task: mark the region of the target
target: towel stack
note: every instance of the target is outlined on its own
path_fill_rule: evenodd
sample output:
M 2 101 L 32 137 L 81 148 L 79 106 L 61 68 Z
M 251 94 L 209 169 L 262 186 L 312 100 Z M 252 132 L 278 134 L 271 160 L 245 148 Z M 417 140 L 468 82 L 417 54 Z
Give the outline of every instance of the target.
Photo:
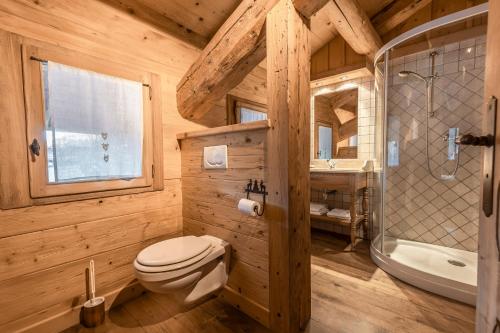
M 327 214 L 329 210 L 328 209 L 327 204 L 310 202 L 310 214 L 313 215 L 323 215 Z
M 334 208 L 327 213 L 327 216 L 342 219 L 350 219 L 350 212 L 349 210 Z

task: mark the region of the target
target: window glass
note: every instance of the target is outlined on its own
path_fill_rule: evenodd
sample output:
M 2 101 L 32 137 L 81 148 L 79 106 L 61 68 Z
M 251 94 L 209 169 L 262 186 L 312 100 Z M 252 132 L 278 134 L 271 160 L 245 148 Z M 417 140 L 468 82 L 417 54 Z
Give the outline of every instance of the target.
M 357 147 L 357 142 L 358 138 L 357 135 L 352 135 L 354 136 L 349 137 L 348 144 L 349 147 Z
M 331 159 L 332 157 L 332 128 L 319 125 L 318 128 L 318 159 Z
M 48 165 L 47 170 L 49 183 L 58 183 L 142 177 L 143 123 L 143 87 L 141 82 L 136 82 L 67 66 L 49 61 L 42 64 L 42 69 L 45 127 L 47 146 Z
M 240 107 L 240 122 L 243 123 L 252 122 L 254 121 L 265 120 L 267 119 L 267 115 L 266 113 L 254 110 L 244 107 Z

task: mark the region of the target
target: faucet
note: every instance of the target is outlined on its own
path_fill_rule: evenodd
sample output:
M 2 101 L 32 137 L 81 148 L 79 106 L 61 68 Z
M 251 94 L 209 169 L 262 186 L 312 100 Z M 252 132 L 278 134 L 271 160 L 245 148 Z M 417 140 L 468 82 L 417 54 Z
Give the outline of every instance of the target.
M 336 162 L 332 159 L 329 159 L 327 162 L 330 168 L 330 169 L 334 169 L 335 167 Z

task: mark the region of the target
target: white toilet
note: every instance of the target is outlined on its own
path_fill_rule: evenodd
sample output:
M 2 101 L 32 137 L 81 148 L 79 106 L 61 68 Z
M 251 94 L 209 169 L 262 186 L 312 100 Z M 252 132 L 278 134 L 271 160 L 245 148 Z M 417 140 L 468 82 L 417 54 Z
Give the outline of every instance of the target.
M 179 305 L 188 306 L 198 302 L 222 289 L 227 283 L 231 248 L 228 242 L 212 236 L 205 235 L 200 237 L 192 236 L 187 236 L 170 239 L 156 243 L 142 250 L 134 261 L 135 273 L 138 280 L 145 288 L 154 292 L 171 295 Z

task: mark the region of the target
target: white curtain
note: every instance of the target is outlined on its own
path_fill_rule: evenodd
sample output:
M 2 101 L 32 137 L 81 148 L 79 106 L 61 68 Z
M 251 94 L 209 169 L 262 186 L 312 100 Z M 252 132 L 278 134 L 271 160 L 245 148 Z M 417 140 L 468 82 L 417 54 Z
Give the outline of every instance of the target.
M 267 119 L 267 115 L 266 113 L 253 110 L 247 108 L 241 107 L 240 110 L 240 123 L 244 123 L 262 120 L 266 120 Z
M 80 69 L 48 61 L 43 67 L 45 114 L 49 167 L 49 182 L 63 182 L 137 177 L 142 175 L 143 109 L 142 83 L 127 80 Z

